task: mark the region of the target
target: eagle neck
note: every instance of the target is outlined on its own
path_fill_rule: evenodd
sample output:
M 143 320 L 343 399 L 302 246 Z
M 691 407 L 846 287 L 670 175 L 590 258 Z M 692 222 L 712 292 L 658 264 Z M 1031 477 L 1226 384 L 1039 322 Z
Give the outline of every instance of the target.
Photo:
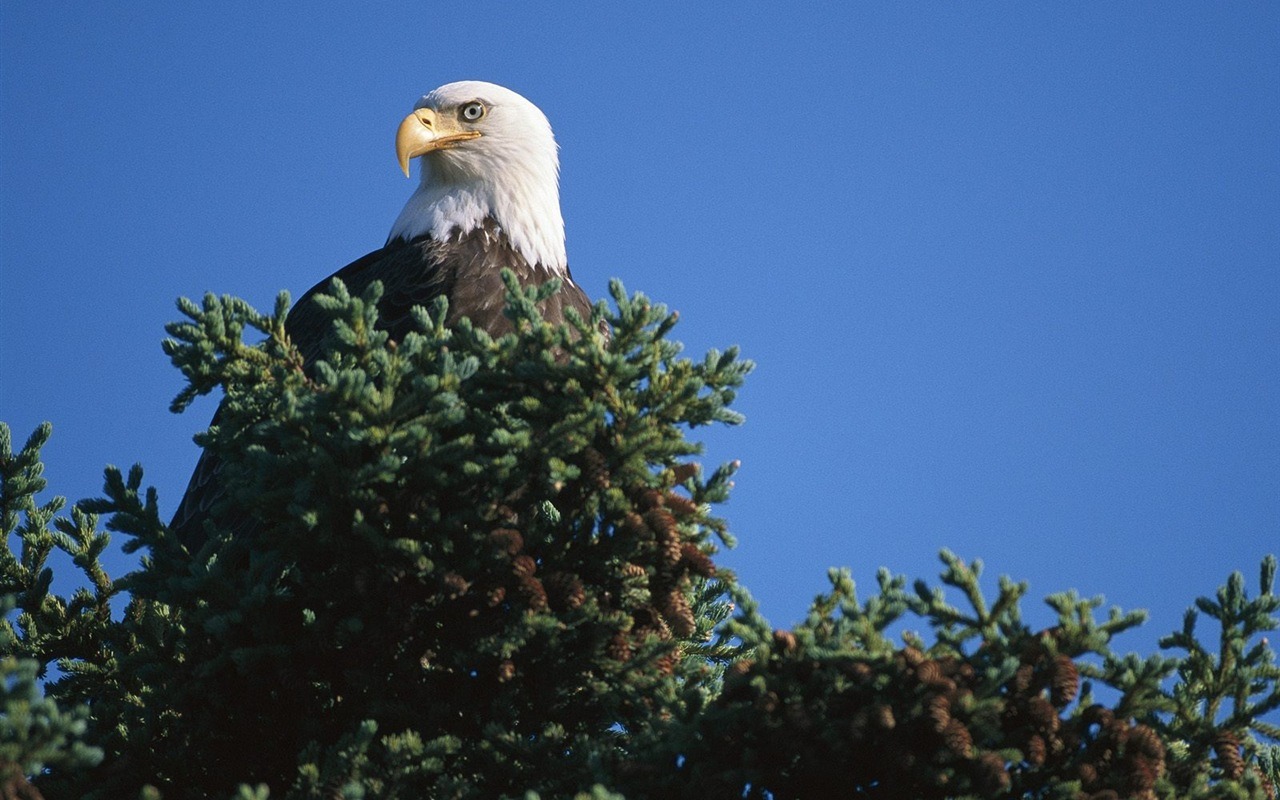
M 466 236 L 490 221 L 504 234 L 511 245 L 532 267 L 539 267 L 557 275 L 568 275 L 563 220 L 559 206 L 558 189 L 553 181 L 550 190 L 539 188 L 537 181 L 515 181 L 500 190 L 484 182 L 449 182 L 425 178 L 409 199 L 392 228 L 388 240 L 403 239 L 407 241 L 426 234 L 436 241 L 447 242 L 452 238 Z

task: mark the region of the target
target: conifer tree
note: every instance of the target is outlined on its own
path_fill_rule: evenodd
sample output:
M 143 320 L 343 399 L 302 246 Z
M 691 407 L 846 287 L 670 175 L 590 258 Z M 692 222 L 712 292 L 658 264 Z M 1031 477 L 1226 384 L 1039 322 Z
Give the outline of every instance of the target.
M 9 546 L 0 553 L 0 592 L 12 608 L 0 630 L 6 713 L 0 724 L 0 797 L 168 798 L 681 797 L 1275 798 L 1279 668 L 1263 634 L 1276 627 L 1275 559 L 1266 560 L 1254 596 L 1238 573 L 1212 599 L 1201 598 L 1159 656 L 1118 655 L 1112 639 L 1144 620 L 1140 611 L 1094 616 L 1102 601 L 1064 593 L 1047 598 L 1059 622 L 1035 632 L 1020 617 L 1026 586 L 1001 578 L 993 598 L 980 585 L 982 566 L 945 552 L 941 587 L 881 572 L 877 593 L 860 601 L 847 572 L 835 571 L 803 624 L 774 631 L 747 592 L 713 557 L 734 540 L 712 507 L 727 498 L 734 464 L 704 471 L 688 429 L 741 420 L 729 405 L 751 366 L 732 350 L 689 361 L 668 335 L 677 317 L 614 283 L 612 304 L 559 328 L 542 323 L 536 306 L 556 285 L 524 290 L 508 279 L 508 311 L 517 331 L 496 340 L 466 323 L 446 328 L 443 301 L 417 312 L 418 331 L 394 343 L 375 327 L 380 287 L 354 297 L 338 282 L 320 302 L 334 325 L 322 359 L 309 371 L 285 334 L 286 295 L 268 316 L 229 296 L 182 302 L 165 351 L 188 379 L 174 410 L 213 390 L 225 394 L 217 421 L 197 441 L 221 459 L 221 495 L 206 516 L 204 542 L 183 544 L 170 531 L 140 468 L 107 471 L 103 497 L 63 509 L 60 497 L 41 504 L 43 425 L 17 453 L 0 424 L 0 520 Z M 144 557 L 139 570 L 111 578 L 100 562 L 114 532 Z M 62 550 L 83 575 L 83 587 L 66 597 L 53 593 L 48 557 Z M 1201 615 L 1221 628 L 1209 647 L 1195 631 Z M 909 618 L 921 632 L 891 636 Z

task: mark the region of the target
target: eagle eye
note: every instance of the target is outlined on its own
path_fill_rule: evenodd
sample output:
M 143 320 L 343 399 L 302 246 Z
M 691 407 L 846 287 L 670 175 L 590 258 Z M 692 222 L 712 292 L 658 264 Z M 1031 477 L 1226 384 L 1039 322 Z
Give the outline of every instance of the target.
M 461 115 L 464 120 L 471 122 L 477 121 L 483 117 L 486 110 L 484 104 L 478 101 L 473 101 L 463 106 L 461 110 Z

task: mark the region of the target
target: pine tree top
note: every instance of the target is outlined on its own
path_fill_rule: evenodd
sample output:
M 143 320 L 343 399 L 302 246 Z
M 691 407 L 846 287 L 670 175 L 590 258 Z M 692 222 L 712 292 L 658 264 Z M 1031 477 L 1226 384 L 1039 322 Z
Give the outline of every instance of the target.
M 1214 598 L 1201 598 L 1159 656 L 1119 655 L 1112 641 L 1145 618 L 1069 592 L 1049 596 L 1058 623 L 1033 631 L 1020 616 L 1026 586 L 1001 577 L 993 597 L 981 585 L 982 565 L 945 552 L 940 586 L 880 572 L 877 591 L 862 600 L 847 572 L 835 570 L 804 623 L 774 631 L 747 592 L 714 558 L 733 538 L 712 507 L 728 498 L 734 463 L 704 472 L 691 428 L 742 420 L 730 406 L 751 365 L 731 349 L 691 361 L 669 337 L 676 315 L 613 284 L 612 303 L 558 327 L 543 323 L 536 307 L 555 286 L 524 290 L 508 279 L 508 311 L 516 332 L 496 339 L 466 323 L 446 327 L 444 303 L 416 311 L 417 331 L 394 342 L 376 327 L 379 286 L 353 297 L 339 282 L 319 302 L 333 323 L 322 357 L 309 367 L 286 336 L 287 294 L 268 316 L 231 297 L 182 302 L 165 349 L 188 381 L 173 408 L 214 390 L 225 394 L 217 420 L 197 441 L 218 459 L 222 491 L 205 512 L 202 540 L 182 541 L 168 526 L 140 468 L 107 471 L 103 498 L 77 503 L 65 518 L 60 497 L 41 505 L 43 426 L 18 453 L 0 424 L 0 519 L 10 546 L 0 553 L 0 591 L 16 609 L 0 628 L 9 699 L 0 756 L 9 795 L 64 797 L 517 797 L 524 796 L 649 797 L 1275 797 L 1277 729 L 1267 719 L 1280 705 L 1274 650 L 1263 635 L 1276 627 L 1275 559 L 1265 560 L 1256 595 L 1234 574 Z M 139 570 L 112 579 L 99 563 L 114 531 L 145 557 Z M 55 549 L 71 555 L 85 585 L 67 598 L 53 593 L 48 558 Z M 1202 616 L 1221 628 L 1208 645 L 1195 632 Z M 36 674 L 47 677 L 43 700 L 34 693 Z

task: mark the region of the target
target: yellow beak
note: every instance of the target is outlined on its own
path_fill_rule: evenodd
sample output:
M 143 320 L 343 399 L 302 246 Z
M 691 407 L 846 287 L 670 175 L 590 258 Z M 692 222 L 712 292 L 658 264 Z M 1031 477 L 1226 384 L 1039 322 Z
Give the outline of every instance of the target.
M 454 120 L 441 116 L 434 109 L 424 108 L 415 111 L 404 118 L 399 127 L 396 136 L 396 152 L 399 164 L 406 177 L 409 177 L 409 163 L 411 159 L 439 149 L 446 149 L 461 142 L 480 137 L 481 131 L 460 129 Z

